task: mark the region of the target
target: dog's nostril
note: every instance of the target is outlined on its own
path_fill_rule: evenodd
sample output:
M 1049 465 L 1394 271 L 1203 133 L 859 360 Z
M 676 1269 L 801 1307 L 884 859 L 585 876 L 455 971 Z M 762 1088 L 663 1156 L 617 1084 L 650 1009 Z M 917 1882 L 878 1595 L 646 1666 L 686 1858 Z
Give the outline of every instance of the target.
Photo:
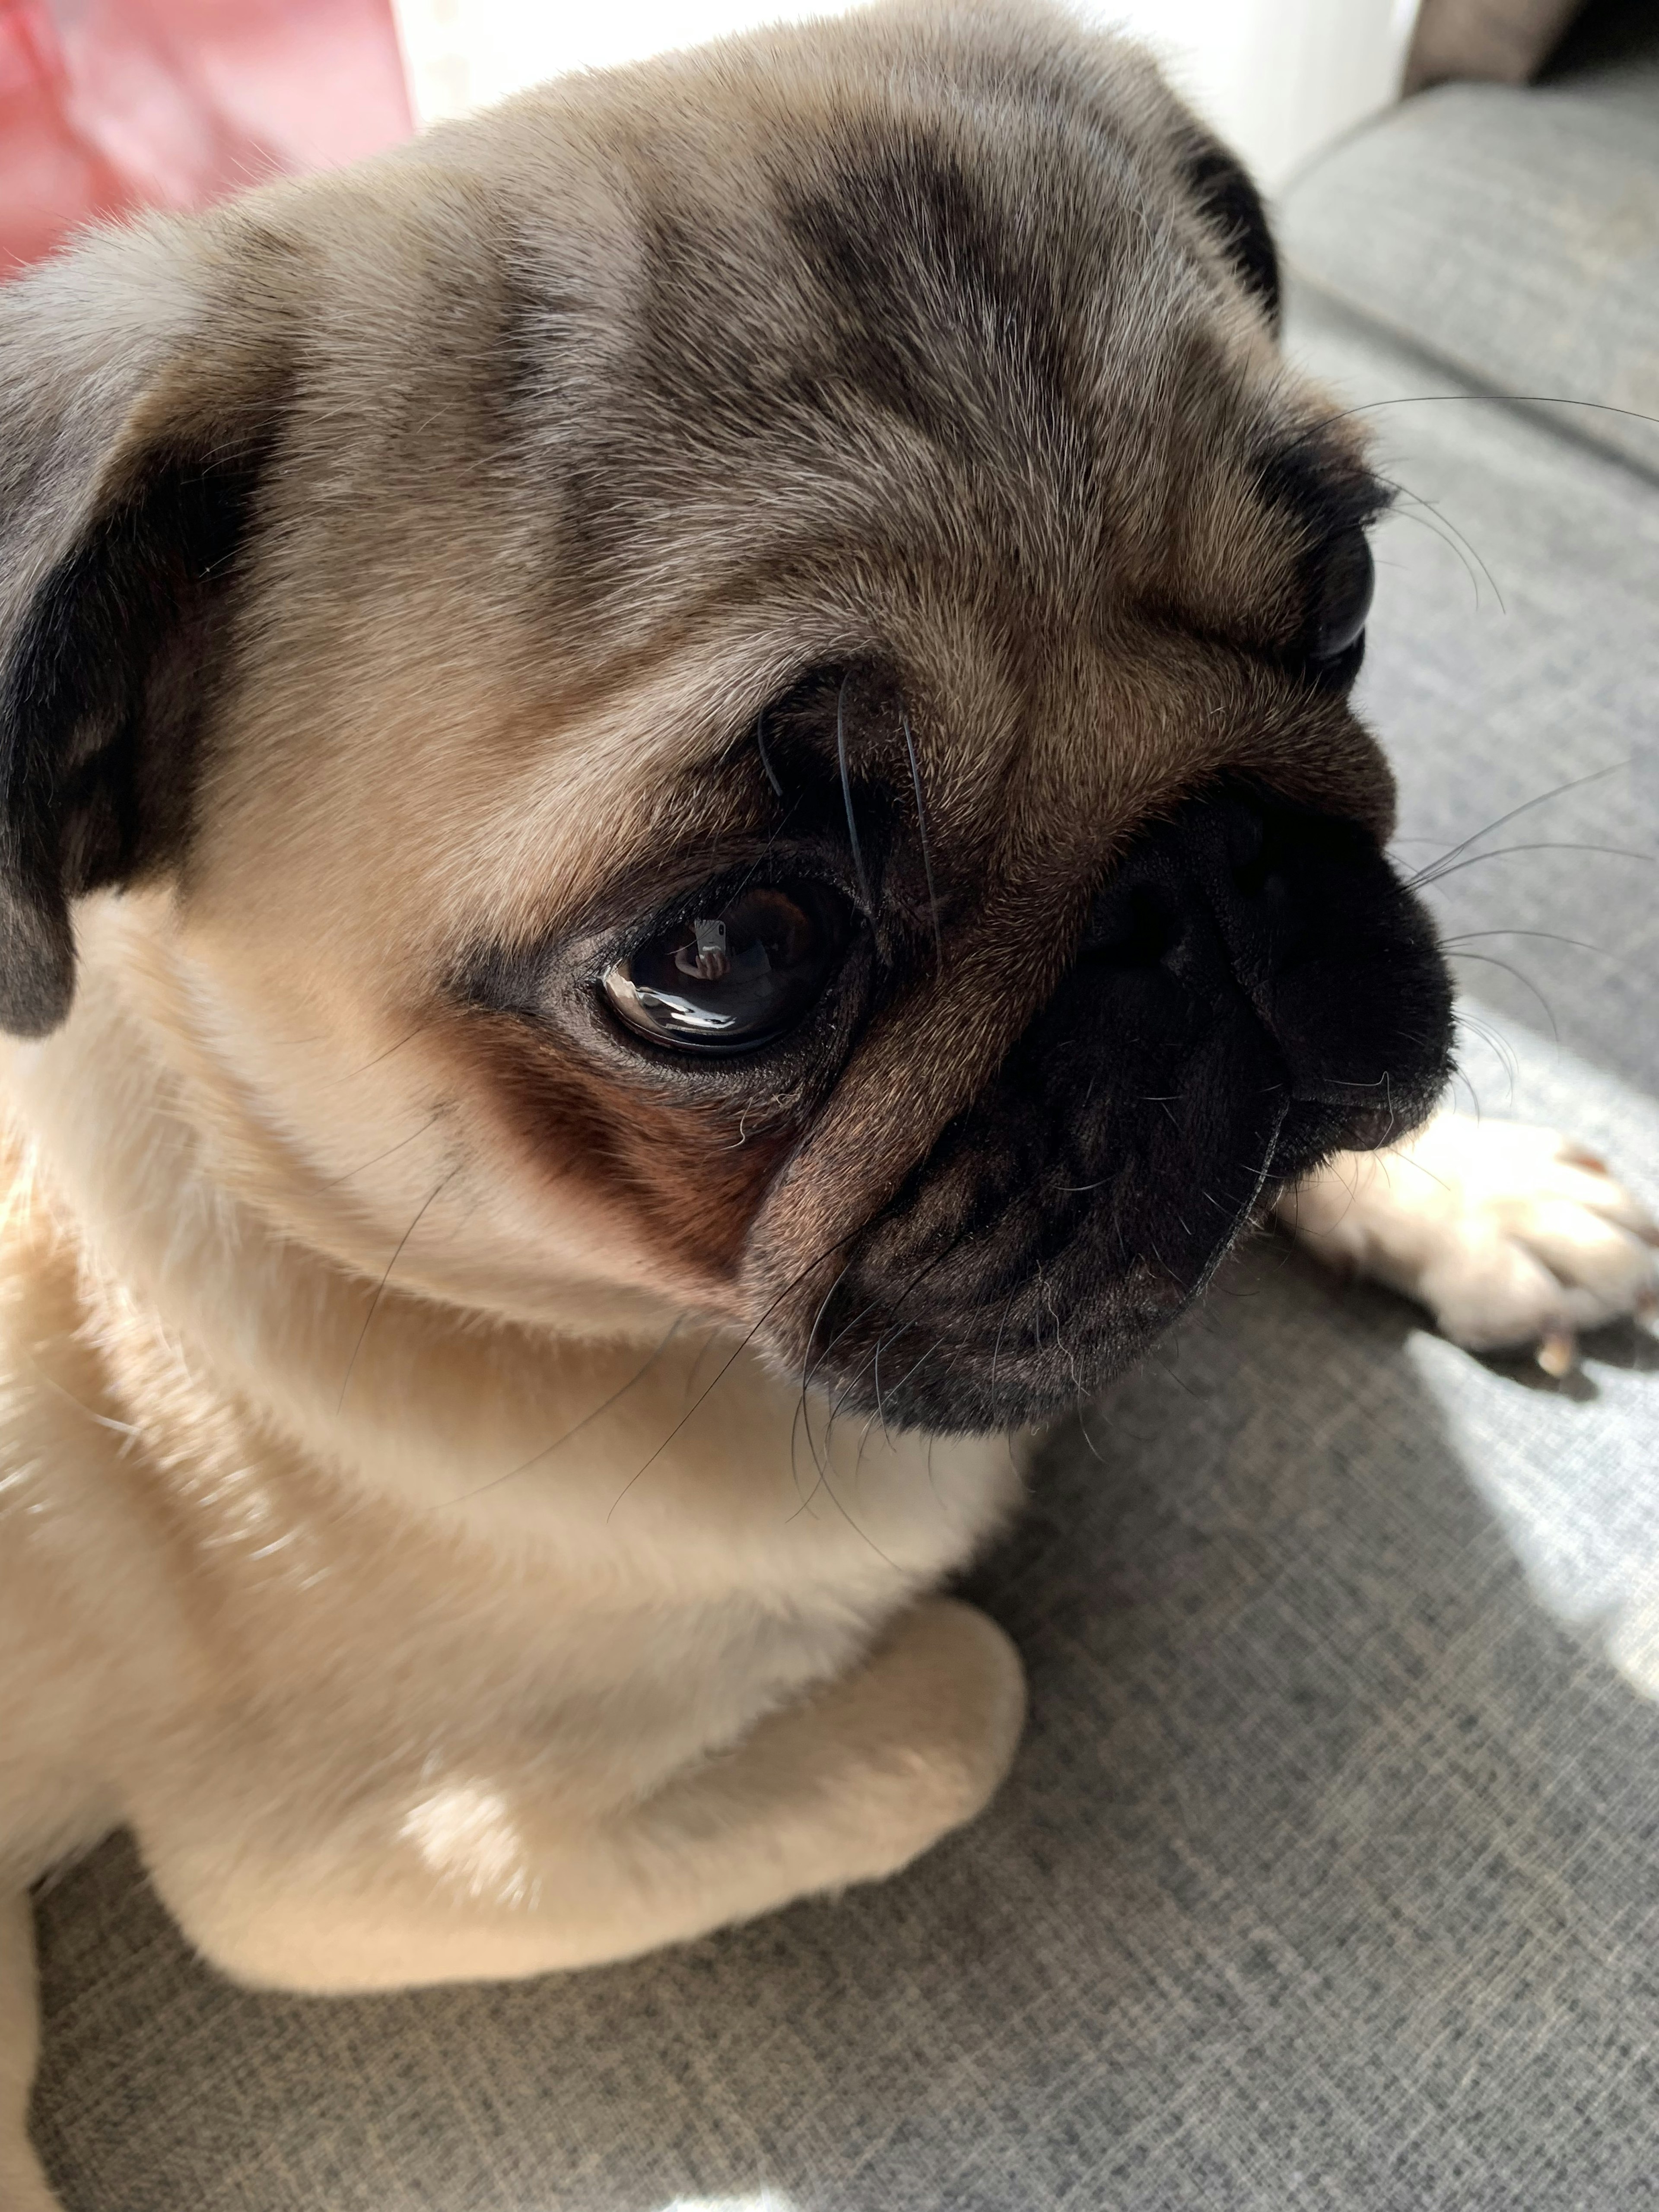
M 1232 871 L 1232 880 L 1236 890 L 1243 897 L 1255 900 L 1266 896 L 1271 903 L 1282 905 L 1289 896 L 1289 880 L 1272 854 L 1265 849 L 1249 861 L 1235 866 Z
M 1230 869 L 1233 889 L 1242 898 L 1256 899 L 1271 883 L 1283 886 L 1281 839 L 1261 808 L 1241 800 L 1223 809 L 1223 850 Z
M 1242 802 L 1226 806 L 1224 814 L 1225 848 L 1237 880 L 1242 872 L 1250 871 L 1261 863 L 1267 842 L 1266 823 L 1261 811 L 1253 805 Z
M 1091 957 L 1110 965 L 1128 968 L 1151 968 L 1161 963 L 1173 949 L 1180 931 L 1166 900 L 1152 887 L 1137 884 L 1113 898 L 1104 911 L 1098 911 L 1085 947 Z

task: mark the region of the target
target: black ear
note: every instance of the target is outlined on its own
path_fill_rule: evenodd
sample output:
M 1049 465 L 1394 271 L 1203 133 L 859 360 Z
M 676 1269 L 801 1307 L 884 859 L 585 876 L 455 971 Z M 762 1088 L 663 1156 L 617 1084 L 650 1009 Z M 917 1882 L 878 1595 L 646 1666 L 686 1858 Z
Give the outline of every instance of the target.
M 1224 146 L 1205 135 L 1194 139 L 1186 158 L 1186 173 L 1202 212 L 1222 244 L 1245 288 L 1260 300 L 1276 333 L 1280 319 L 1280 276 L 1277 252 L 1261 195 L 1244 168 Z
M 41 1036 L 65 1018 L 74 990 L 75 952 L 69 902 L 78 894 L 151 876 L 177 861 L 187 842 L 202 736 L 222 665 L 231 594 L 275 421 L 270 379 L 241 350 L 233 370 L 194 321 L 182 270 L 169 266 L 163 294 L 170 330 L 159 328 L 155 292 L 133 278 L 155 258 L 155 234 L 110 237 L 0 294 L 0 1026 L 21 1036 Z

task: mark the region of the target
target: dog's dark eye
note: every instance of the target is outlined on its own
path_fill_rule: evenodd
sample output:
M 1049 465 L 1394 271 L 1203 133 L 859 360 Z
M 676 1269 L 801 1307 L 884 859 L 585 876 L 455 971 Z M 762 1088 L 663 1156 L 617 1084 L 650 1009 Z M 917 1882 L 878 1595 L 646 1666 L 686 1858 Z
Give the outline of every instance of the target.
M 835 894 L 821 884 L 803 883 L 787 886 L 757 886 L 659 933 L 605 972 L 600 985 L 616 1014 L 629 1029 L 653 1042 L 702 1054 L 754 1050 L 795 1026 L 818 1000 L 838 963 L 848 933 L 847 911 Z
M 1326 557 L 1314 614 L 1310 657 L 1316 665 L 1337 661 L 1356 645 L 1364 629 L 1374 595 L 1375 569 L 1370 545 L 1363 532 L 1356 529 L 1340 541 Z

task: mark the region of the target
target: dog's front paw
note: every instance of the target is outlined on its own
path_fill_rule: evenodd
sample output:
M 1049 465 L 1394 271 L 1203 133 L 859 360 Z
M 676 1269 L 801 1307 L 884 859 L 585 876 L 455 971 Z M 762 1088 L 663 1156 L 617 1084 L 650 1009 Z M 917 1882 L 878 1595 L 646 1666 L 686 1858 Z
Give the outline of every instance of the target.
M 1658 1228 L 1595 1156 L 1546 1129 L 1443 1113 L 1404 1146 L 1382 1153 L 1342 1155 L 1285 1194 L 1277 1210 L 1283 1224 L 1317 1256 L 1382 1282 L 1426 1305 L 1444 1334 L 1471 1350 L 1492 1352 L 1535 1346 L 1541 1364 L 1557 1374 L 1571 1365 L 1577 1334 L 1630 1315 L 1651 1313 L 1659 1303 Z

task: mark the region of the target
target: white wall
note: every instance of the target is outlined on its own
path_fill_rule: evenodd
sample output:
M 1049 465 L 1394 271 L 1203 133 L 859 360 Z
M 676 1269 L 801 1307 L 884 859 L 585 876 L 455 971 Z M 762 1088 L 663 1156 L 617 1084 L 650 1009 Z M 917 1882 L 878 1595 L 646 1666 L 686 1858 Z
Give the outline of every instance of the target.
M 1418 0 L 1122 0 L 1090 11 L 1119 22 L 1163 51 L 1176 83 L 1238 150 L 1268 191 L 1274 189 L 1316 149 L 1396 98 Z
M 1242 153 L 1270 191 L 1316 148 L 1391 100 L 1395 94 L 1417 0 L 1096 0 L 1080 11 L 1103 22 L 1116 22 L 1158 46 L 1186 93 Z M 395 0 L 419 114 L 423 120 L 459 113 L 568 68 L 626 60 L 757 22 L 835 11 L 832 0 Z

